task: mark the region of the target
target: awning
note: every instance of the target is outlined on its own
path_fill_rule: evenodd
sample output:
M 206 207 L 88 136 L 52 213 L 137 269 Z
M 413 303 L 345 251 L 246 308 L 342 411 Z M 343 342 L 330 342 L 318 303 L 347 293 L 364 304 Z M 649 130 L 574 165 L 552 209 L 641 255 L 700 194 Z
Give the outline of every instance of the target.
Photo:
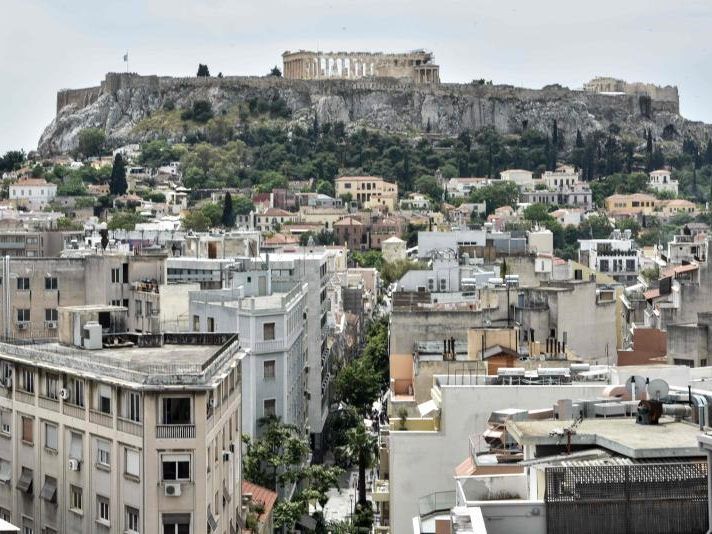
M 6 521 L 2 519 L 0 519 L 0 532 L 19 532 L 20 528 L 17 527 Z
M 54 477 L 46 476 L 45 481 L 40 494 L 40 498 L 48 502 L 52 503 L 56 502 L 57 482 Z
M 231 496 L 228 490 L 227 484 L 223 483 L 223 496 L 227 502 L 230 502 L 231 500 Z
M 421 417 L 425 417 L 425 416 L 438 410 L 437 404 L 431 399 L 431 400 L 425 402 L 418 405 L 417 407 L 419 411 Z
M 16 487 L 20 490 L 26 493 L 32 493 L 33 476 L 33 472 L 30 468 L 23 467 L 21 475 Z
M 217 522 L 210 509 L 208 507 L 207 521 L 211 531 L 217 531 L 218 527 Z

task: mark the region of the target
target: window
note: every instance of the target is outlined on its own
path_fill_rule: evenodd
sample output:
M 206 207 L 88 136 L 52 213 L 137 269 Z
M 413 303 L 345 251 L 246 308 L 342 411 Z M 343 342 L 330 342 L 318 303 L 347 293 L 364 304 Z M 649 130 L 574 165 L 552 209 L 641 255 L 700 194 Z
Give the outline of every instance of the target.
M 125 417 L 130 420 L 136 422 L 141 422 L 140 405 L 140 395 L 138 392 L 128 391 L 125 394 Z
M 97 495 L 97 520 L 107 525 L 110 523 L 110 509 L 109 500 L 105 497 Z
M 608 260 L 600 260 L 599 264 L 599 268 L 600 272 L 608 272 L 609 270 L 609 264 Z
M 97 464 L 101 466 L 110 467 L 110 452 L 111 446 L 109 442 L 102 440 L 97 439 Z
M 8 484 L 11 480 L 11 464 L 8 460 L 0 459 L 0 482 Z
M 190 480 L 190 455 L 185 454 L 181 455 L 171 455 L 167 454 L 162 456 L 162 479 L 168 481 Z
M 142 301 L 138 300 L 135 300 L 135 313 L 136 317 L 142 317 Z
M 30 309 L 17 309 L 17 321 L 18 323 L 22 323 L 29 322 L 30 320 Z
M 22 441 L 29 444 L 33 444 L 33 419 L 30 417 L 21 416 L 22 430 Z
M 149 317 L 153 314 L 153 303 L 150 301 L 146 301 L 145 306 L 146 316 Z
M 133 533 L 135 532 L 138 533 L 139 531 L 139 512 L 137 509 L 126 506 L 126 530 Z
M 58 288 L 58 281 L 56 277 L 45 277 L 45 290 L 57 290 Z
M 17 280 L 17 290 L 20 291 L 29 291 L 30 289 L 30 279 L 27 277 L 18 277 Z
M 45 428 L 45 447 L 54 451 L 58 449 L 58 426 L 52 423 L 47 422 L 44 424 Z
M 11 520 L 11 514 L 9 510 L 2 508 L 0 508 L 0 518 L 6 521 L 10 522 Z
M 57 487 L 57 479 L 53 477 L 45 475 L 45 480 L 40 493 L 40 498 L 50 503 L 56 503 Z
M 272 417 L 276 415 L 276 399 L 266 399 L 263 403 L 263 417 Z
M 58 400 L 58 396 L 59 386 L 58 388 L 59 381 L 57 375 L 47 374 L 45 377 L 45 396 L 51 399 Z
M 215 332 L 215 319 L 212 317 L 207 317 L 207 331 L 210 332 Z
M 33 369 L 23 368 L 21 372 L 21 386 L 23 390 L 29 393 L 34 393 L 34 373 Z
M 33 520 L 29 518 L 25 517 L 23 517 L 22 522 L 22 534 L 34 534 L 33 524 Z
M 163 530 L 161 534 L 190 534 L 191 514 L 162 514 L 162 520 Z
M 69 380 L 70 387 L 71 403 L 77 406 L 84 407 L 84 385 L 83 381 L 77 378 L 73 378 Z
M 75 432 L 71 432 L 70 437 L 70 444 L 69 457 L 76 460 L 81 461 L 83 460 L 83 436 L 80 434 Z
M 12 412 L 5 410 L 0 410 L 0 431 L 5 434 L 10 434 L 11 432 Z
M 50 321 L 54 322 L 58 321 L 58 310 L 55 308 L 51 308 L 49 309 L 45 309 L 45 321 L 51 322 Z
M 140 456 L 139 451 L 133 449 L 125 448 L 125 474 L 135 477 L 140 477 Z
M 174 424 L 191 424 L 191 401 L 189 397 L 165 397 L 162 401 L 162 415 L 163 413 L 162 423 L 167 425 Z
M 631 259 L 627 259 L 626 262 L 626 271 L 628 271 L 630 272 L 635 270 L 635 260 Z
M 111 390 L 110 386 L 104 384 L 100 384 L 98 388 L 98 407 L 99 411 L 105 414 L 111 414 Z
M 269 360 L 264 362 L 263 367 L 263 380 L 275 380 L 275 360 Z
M 199 332 L 200 330 L 200 317 L 197 315 L 193 315 L 193 332 Z
M 120 268 L 112 268 L 111 271 L 111 282 L 114 283 L 121 283 L 120 273 Z
M 77 512 L 81 512 L 83 508 L 83 491 L 81 487 L 70 485 L 70 499 L 69 506 L 70 510 Z
M 275 338 L 275 323 L 264 323 L 263 326 L 263 340 L 274 340 Z

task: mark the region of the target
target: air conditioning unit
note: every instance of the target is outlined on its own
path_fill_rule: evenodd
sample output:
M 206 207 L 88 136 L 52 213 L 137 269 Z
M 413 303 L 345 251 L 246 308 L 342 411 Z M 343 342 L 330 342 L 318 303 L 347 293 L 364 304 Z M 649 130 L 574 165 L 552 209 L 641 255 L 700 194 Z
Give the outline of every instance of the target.
M 69 392 L 67 389 L 63 388 L 61 388 L 59 392 L 59 397 L 63 400 L 68 400 L 69 398 Z
M 69 458 L 67 466 L 69 471 L 79 471 L 80 469 L 80 461 L 76 459 L 72 458 Z
M 6 388 L 11 389 L 13 386 L 13 380 L 12 376 L 8 376 L 4 378 L 3 383 L 3 384 Z
M 49 329 L 56 329 L 57 327 L 57 322 L 55 321 L 47 321 L 46 323 L 46 327 Z
M 10 424 L 6 423 L 3 423 L 2 426 L 2 432 L 6 434 L 10 434 L 10 430 L 11 430 Z
M 181 495 L 181 483 L 166 483 L 164 486 L 164 496 L 175 497 Z
M 217 398 L 210 398 L 209 400 L 209 404 L 212 408 L 216 408 L 218 406 L 218 402 Z
M 22 323 L 18 323 L 17 326 L 18 330 L 27 330 L 29 325 L 27 322 L 20 322 Z

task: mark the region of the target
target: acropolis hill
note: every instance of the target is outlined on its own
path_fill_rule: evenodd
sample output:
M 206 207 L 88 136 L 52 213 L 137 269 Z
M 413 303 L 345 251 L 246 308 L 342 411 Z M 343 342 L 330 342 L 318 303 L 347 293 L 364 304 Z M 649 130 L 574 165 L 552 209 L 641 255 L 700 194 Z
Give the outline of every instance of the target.
M 645 133 L 650 128 L 655 138 L 676 145 L 688 136 L 704 142 L 712 132 L 706 124 L 689 121 L 680 116 L 677 88 L 626 82 L 611 78 L 596 78 L 577 91 L 553 84 L 538 90 L 473 82 L 465 84 L 440 83 L 440 67 L 434 63 L 431 53 L 420 51 L 405 54 L 333 53 L 298 51 L 283 54 L 285 77 L 234 76 L 199 78 L 183 78 L 127 73 L 109 73 L 98 87 L 62 90 L 57 95 L 57 115 L 39 140 L 39 151 L 46 155 L 66 152 L 76 148 L 78 132 L 87 127 L 102 127 L 112 146 L 162 137 L 180 141 L 183 131 L 153 131 L 140 127 L 143 119 L 161 114 L 167 101 L 178 109 L 189 108 L 195 100 L 210 100 L 216 115 L 229 112 L 254 97 L 283 99 L 290 111 L 293 123 L 310 124 L 316 117 L 320 123 L 342 122 L 348 127 L 367 127 L 413 135 L 424 133 L 454 135 L 466 130 L 476 131 L 486 126 L 492 126 L 501 133 L 517 134 L 527 127 L 549 133 L 554 119 L 570 147 L 578 129 L 583 134 L 614 131 L 643 141 Z

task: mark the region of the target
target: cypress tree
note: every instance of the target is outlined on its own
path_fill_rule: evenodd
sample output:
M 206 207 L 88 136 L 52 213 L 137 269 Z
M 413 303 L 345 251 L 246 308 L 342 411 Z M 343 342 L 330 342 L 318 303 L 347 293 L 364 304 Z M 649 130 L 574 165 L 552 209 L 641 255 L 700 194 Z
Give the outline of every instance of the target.
M 124 160 L 119 152 L 115 157 L 111 172 L 110 183 L 110 194 L 115 195 L 122 195 L 126 193 L 128 189 L 128 184 L 126 178 L 126 170 Z
M 234 210 L 233 201 L 230 192 L 226 192 L 224 197 L 222 217 L 222 222 L 223 226 L 228 227 L 234 226 L 236 217 Z
M 576 139 L 575 144 L 576 148 L 583 148 L 584 146 L 584 142 L 580 130 L 577 130 Z

